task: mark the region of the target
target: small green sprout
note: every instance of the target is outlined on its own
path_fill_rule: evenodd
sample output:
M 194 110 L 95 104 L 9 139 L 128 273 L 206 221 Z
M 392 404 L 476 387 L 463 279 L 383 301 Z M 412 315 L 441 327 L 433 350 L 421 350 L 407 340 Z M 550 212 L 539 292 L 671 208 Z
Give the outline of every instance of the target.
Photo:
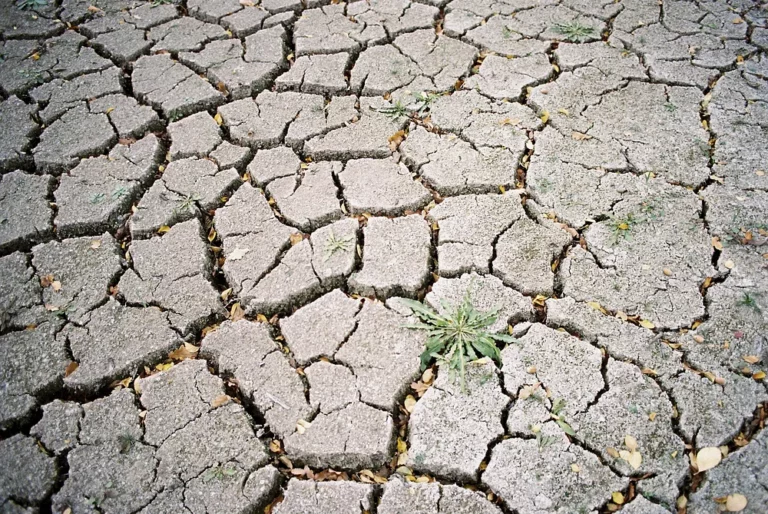
M 565 23 L 558 23 L 553 26 L 554 32 L 563 35 L 566 41 L 575 42 L 583 42 L 595 36 L 595 29 L 591 27 L 582 24 L 575 20 Z
M 427 331 L 426 347 L 421 356 L 421 367 L 423 371 L 433 360 L 449 369 L 452 376 L 459 373 L 462 391 L 466 391 L 465 377 L 467 364 L 482 357 L 489 357 L 497 363 L 500 363 L 500 352 L 496 342 L 513 343 L 518 340 L 509 335 L 489 332 L 488 328 L 498 320 L 499 308 L 483 312 L 476 309 L 471 302 L 469 291 L 467 291 L 462 302 L 454 307 L 442 302 L 443 313 L 439 313 L 418 301 L 405 299 L 401 301 L 420 319 L 418 323 L 407 325 L 407 328 Z
M 351 250 L 353 247 L 355 239 L 355 235 L 350 235 L 336 238 L 336 236 L 331 229 L 324 245 L 323 258 L 324 262 L 330 259 L 336 252 L 345 252 Z

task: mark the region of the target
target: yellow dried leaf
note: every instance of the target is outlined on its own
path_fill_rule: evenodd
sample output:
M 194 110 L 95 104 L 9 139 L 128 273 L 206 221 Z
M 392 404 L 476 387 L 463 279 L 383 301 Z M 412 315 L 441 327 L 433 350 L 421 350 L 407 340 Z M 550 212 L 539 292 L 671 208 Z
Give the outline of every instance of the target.
M 241 306 L 239 302 L 235 302 L 237 303 L 233 304 L 230 310 L 230 320 L 234 322 L 245 318 L 245 313 Z
M 155 369 L 160 372 L 169 370 L 173 367 L 173 363 L 162 363 L 155 366 Z
M 517 125 L 522 121 L 518 119 L 505 118 L 498 123 L 503 126 L 506 125 Z
M 563 108 L 559 108 L 557 112 L 566 116 L 569 116 L 569 111 Z
M 758 381 L 762 381 L 766 376 L 766 373 L 763 371 L 758 371 L 752 375 L 752 378 Z
M 298 244 L 303 241 L 303 235 L 300 233 L 292 233 L 290 237 L 290 241 L 292 246 Z
M 712 246 L 717 250 L 722 251 L 723 247 L 722 243 L 721 242 L 718 237 L 712 237 Z
M 626 450 L 620 450 L 619 453 L 620 457 L 628 463 L 635 470 L 639 468 L 642 462 L 642 457 L 640 453 L 636 451 L 631 452 Z
M 696 463 L 698 468 L 698 472 L 702 472 L 716 467 L 722 461 L 722 454 L 719 448 L 715 447 L 707 447 L 698 451 L 696 455 Z
M 281 453 L 282 449 L 280 440 L 275 439 L 270 442 L 269 447 L 270 451 L 274 453 Z
M 404 405 L 406 409 L 409 413 L 412 413 L 416 405 L 416 400 L 412 395 L 408 395 L 404 401 Z
M 550 115 L 548 110 L 543 110 L 540 116 L 541 121 L 545 124 L 548 122 Z
M 398 438 L 397 443 L 397 449 L 398 453 L 403 453 L 407 452 L 407 446 L 406 442 L 402 439 Z
M 668 268 L 664 268 L 663 271 L 664 275 L 666 276 L 670 276 L 672 275 L 672 271 Z
M 232 292 L 232 288 L 228 288 L 221 293 L 220 296 L 223 301 L 225 301 L 228 299 Z
M 652 412 L 648 414 L 650 415 L 648 416 L 650 421 L 654 421 L 657 415 L 657 413 L 656 412 Z
M 572 471 L 576 473 L 580 472 L 580 468 L 577 463 L 572 463 L 570 467 Z
M 735 267 L 735 263 L 731 260 L 727 260 L 726 262 L 725 260 L 724 266 L 728 269 L 732 269 Z
M 611 457 L 615 458 L 619 458 L 620 457 L 619 453 L 615 448 L 611 447 L 610 447 L 606 449 L 606 453 L 608 453 Z
M 224 394 L 217 397 L 211 402 L 211 406 L 214 408 L 227 404 L 230 400 L 231 399 L 228 395 Z
M 745 509 L 748 503 L 747 499 L 744 495 L 737 493 L 727 496 L 725 504 L 726 510 L 729 512 L 740 512 Z
M 740 24 L 744 23 L 744 20 L 740 18 L 736 18 L 731 22 L 734 24 Z
M 427 368 L 422 375 L 421 379 L 424 384 L 431 384 L 434 379 L 434 373 L 432 369 L 433 368 Z
M 533 300 L 533 305 L 538 306 L 544 306 L 546 302 L 547 298 L 546 296 L 542 295 L 537 295 Z
M 636 438 L 630 435 L 626 435 L 624 441 L 625 446 L 631 451 L 636 451 L 638 448 L 638 444 Z
M 167 233 L 170 229 L 170 227 L 166 225 L 164 225 L 160 227 L 159 228 L 157 231 L 158 234 L 162 234 Z
M 612 500 L 615 504 L 620 505 L 624 504 L 625 499 L 623 493 L 617 491 L 612 493 Z
M 755 355 L 746 355 L 748 356 L 743 356 L 742 359 L 746 362 L 750 364 L 754 364 L 760 361 L 760 357 Z
M 223 124 L 223 120 L 221 115 L 222 114 L 218 113 L 214 116 L 214 119 L 219 126 L 220 126 Z
M 95 240 L 91 242 L 90 247 L 92 249 L 96 249 L 100 248 L 101 244 L 101 240 Z
M 650 320 L 642 319 L 644 320 L 640 320 L 639 325 L 644 328 L 648 329 L 652 329 L 656 327 L 655 326 Z
M 51 288 L 52 288 L 54 292 L 58 292 L 61 290 L 62 286 L 60 281 L 56 280 L 51 283 Z

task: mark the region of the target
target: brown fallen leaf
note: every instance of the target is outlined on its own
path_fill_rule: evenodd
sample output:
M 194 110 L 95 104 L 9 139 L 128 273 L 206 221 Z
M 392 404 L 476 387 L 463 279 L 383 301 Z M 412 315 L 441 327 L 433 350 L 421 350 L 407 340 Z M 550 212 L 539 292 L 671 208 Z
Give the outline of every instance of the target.
M 237 302 L 230 308 L 230 320 L 234 322 L 245 318 L 245 313 L 241 306 L 239 302 Z
M 54 275 L 50 274 L 47 275 L 45 275 L 40 278 L 40 283 L 41 287 L 45 288 L 50 287 L 54 280 Z
M 71 361 L 67 366 L 65 370 L 65 377 L 67 377 L 73 373 L 78 369 L 79 365 L 79 363 L 75 361 Z
M 221 395 L 217 397 L 211 402 L 211 406 L 214 408 L 227 404 L 231 399 L 228 395 L 224 394 L 226 395 Z
M 388 139 L 390 149 L 393 151 L 397 150 L 400 144 L 405 138 L 406 134 L 404 130 L 399 130 L 392 135 Z
M 290 241 L 292 246 L 294 246 L 299 243 L 303 241 L 303 235 L 300 233 L 292 233 L 290 237 Z
M 177 349 L 169 353 L 168 357 L 174 360 L 181 361 L 188 359 L 195 359 L 198 353 L 199 348 L 189 343 L 184 343 Z

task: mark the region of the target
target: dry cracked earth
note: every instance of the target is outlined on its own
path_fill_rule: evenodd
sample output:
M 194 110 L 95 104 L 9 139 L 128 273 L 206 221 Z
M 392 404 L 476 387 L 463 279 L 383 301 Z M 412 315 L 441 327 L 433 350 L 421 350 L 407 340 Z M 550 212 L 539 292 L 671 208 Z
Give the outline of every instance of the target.
M 343 513 L 690 514 L 768 511 L 768 433 L 766 429 L 768 353 L 768 6 L 753 0 L 364 0 L 346 4 L 319 0 L 188 0 L 0 0 L 0 513 Z M 466 392 L 442 369 L 419 369 L 424 334 L 407 328 L 413 314 L 398 298 L 416 298 L 439 309 L 458 304 L 468 291 L 479 310 L 501 309 L 492 330 L 511 333 L 520 340 L 503 348 L 500 366 L 486 360 L 469 365 Z

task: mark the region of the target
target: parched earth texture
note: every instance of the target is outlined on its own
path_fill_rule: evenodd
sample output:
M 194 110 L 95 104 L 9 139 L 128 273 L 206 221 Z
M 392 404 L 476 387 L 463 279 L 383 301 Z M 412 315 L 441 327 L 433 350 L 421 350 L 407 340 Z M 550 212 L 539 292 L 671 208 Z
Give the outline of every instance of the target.
M 0 0 L 0 513 L 365 513 L 528 514 L 768 512 L 768 435 L 765 429 L 768 361 L 768 4 L 753 0 L 315 0 Z M 501 360 L 470 363 L 465 388 L 444 368 L 419 369 L 425 334 L 407 327 L 415 318 L 400 298 L 418 299 L 444 312 L 468 296 L 479 311 L 499 309 L 491 331 L 512 333 L 518 342 L 500 345 Z

